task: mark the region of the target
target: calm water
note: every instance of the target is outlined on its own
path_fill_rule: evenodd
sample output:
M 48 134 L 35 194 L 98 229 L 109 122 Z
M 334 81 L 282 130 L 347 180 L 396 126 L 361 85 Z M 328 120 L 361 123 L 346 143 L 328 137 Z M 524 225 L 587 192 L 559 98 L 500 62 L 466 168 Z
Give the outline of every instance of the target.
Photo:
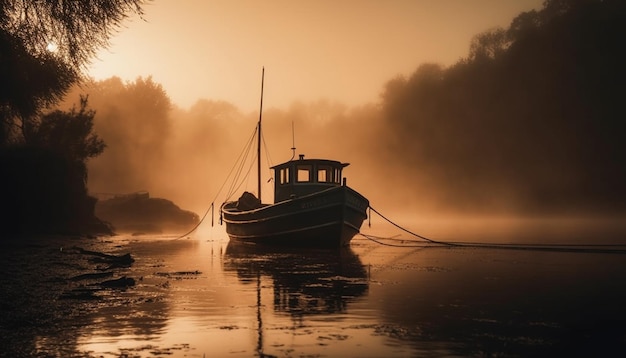
M 210 230 L 183 239 L 155 236 L 124 236 L 29 246 L 29 251 L 53 259 L 46 265 L 54 274 L 41 282 L 57 289 L 45 298 L 60 305 L 61 314 L 24 333 L 5 311 L 2 332 L 14 344 L 26 345 L 24 349 L 5 349 L 2 354 L 36 354 L 40 356 L 135 357 L 241 357 L 264 356 L 291 357 L 428 357 L 483 356 L 607 356 L 626 352 L 626 254 L 446 247 L 390 247 L 357 236 L 350 248 L 342 251 L 288 250 L 261 250 L 229 243 L 223 232 Z M 92 280 L 66 280 L 77 272 L 97 272 L 100 268 L 91 261 L 63 265 L 69 245 L 118 254 L 130 252 L 136 260 L 130 267 L 115 268 L 113 278 L 124 276 L 136 279 L 135 287 L 104 289 L 87 296 L 75 294 L 93 286 Z M 529 241 L 564 243 L 565 237 L 578 240 L 575 235 L 533 230 Z M 613 243 L 625 238 L 618 233 L 605 233 L 593 243 Z M 521 240 L 519 229 L 498 237 L 504 242 Z M 498 240 L 492 236 L 482 238 L 492 243 Z M 20 274 L 12 265 L 9 274 Z

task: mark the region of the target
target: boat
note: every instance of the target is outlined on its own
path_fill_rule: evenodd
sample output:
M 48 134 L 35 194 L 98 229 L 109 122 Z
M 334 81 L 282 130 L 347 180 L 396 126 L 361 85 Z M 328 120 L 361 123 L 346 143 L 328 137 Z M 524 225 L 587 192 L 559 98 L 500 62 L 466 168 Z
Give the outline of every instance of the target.
M 261 104 L 257 132 L 257 155 L 258 197 L 249 192 L 244 192 L 238 200 L 225 202 L 220 209 L 221 220 L 225 223 L 228 236 L 232 240 L 265 245 L 274 245 L 298 247 L 341 247 L 348 246 L 352 238 L 358 233 L 363 222 L 367 217 L 369 202 L 364 196 L 348 186 L 342 171 L 350 164 L 330 159 L 309 159 L 301 154 L 294 160 L 295 154 L 289 161 L 273 166 L 274 200 L 270 205 L 261 202 L 261 133 L 263 98 L 263 80 L 261 81 Z

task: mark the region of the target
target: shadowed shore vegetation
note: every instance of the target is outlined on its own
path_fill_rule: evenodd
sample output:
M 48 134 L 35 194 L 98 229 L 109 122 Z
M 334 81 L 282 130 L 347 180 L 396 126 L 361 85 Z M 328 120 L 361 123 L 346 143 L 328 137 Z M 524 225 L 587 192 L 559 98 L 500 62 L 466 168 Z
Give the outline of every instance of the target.
M 106 144 L 92 131 L 95 112 L 88 108 L 87 99 L 81 96 L 69 110 L 61 111 L 53 108 L 72 86 L 81 80 L 85 67 L 99 48 L 107 46 L 110 35 L 129 14 L 142 14 L 143 3 L 137 0 L 80 2 L 69 3 L 52 1 L 30 2 L 11 0 L 0 0 L 0 107 L 0 196 L 1 224 L 4 238 L 16 235 L 49 234 L 111 233 L 111 229 L 94 215 L 95 199 L 87 194 L 87 160 L 101 154 Z

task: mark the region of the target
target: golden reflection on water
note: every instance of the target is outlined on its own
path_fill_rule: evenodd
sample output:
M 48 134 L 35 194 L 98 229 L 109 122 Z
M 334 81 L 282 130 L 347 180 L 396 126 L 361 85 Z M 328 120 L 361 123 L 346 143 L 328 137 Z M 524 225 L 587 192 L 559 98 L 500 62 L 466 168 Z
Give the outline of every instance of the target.
M 280 355 L 298 355 L 319 352 L 332 356 L 341 355 L 378 356 L 386 351 L 382 337 L 372 336 L 376 322 L 367 309 L 364 315 L 348 315 L 351 305 L 367 295 L 369 284 L 366 269 L 352 249 L 329 251 L 278 250 L 260 251 L 256 248 L 238 246 L 221 241 L 203 242 L 200 238 L 171 241 L 143 238 L 128 244 L 128 248 L 138 258 L 131 273 L 142 278 L 135 290 L 135 295 L 151 297 L 151 302 L 144 302 L 138 306 L 164 305 L 165 313 L 153 311 L 140 314 L 129 312 L 123 307 L 116 307 L 117 312 L 92 320 L 97 330 L 83 329 L 78 344 L 78 350 L 105 356 L 116 356 L 121 353 L 142 355 L 156 353 L 180 355 L 215 356 L 249 356 L 267 351 Z M 110 320 L 135 322 L 113 328 L 106 321 Z M 152 322 L 154 327 L 138 329 L 142 320 Z M 379 340 L 377 347 L 371 346 L 372 340 Z M 141 334 L 152 330 L 153 334 Z
M 117 357 L 124 354 L 143 357 L 158 355 L 198 357 L 209 356 L 249 357 L 254 356 L 336 356 L 357 357 L 502 355 L 507 356 L 586 353 L 603 354 L 626 348 L 626 309 L 622 306 L 626 299 L 626 261 L 623 254 L 437 247 L 412 248 L 383 246 L 358 236 L 347 250 L 333 251 L 264 249 L 231 243 L 208 236 L 178 239 L 150 237 L 116 237 L 111 244 L 133 254 L 137 261 L 124 274 L 137 278 L 137 285 L 125 291 L 110 291 L 104 302 L 98 301 L 73 329 L 76 336 L 76 352 L 88 352 L 92 356 Z

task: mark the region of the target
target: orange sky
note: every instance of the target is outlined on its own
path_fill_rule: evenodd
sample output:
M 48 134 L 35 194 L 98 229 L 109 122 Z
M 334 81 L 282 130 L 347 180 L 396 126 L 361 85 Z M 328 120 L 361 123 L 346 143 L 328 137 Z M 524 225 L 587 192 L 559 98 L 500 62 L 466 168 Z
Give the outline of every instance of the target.
M 261 67 L 266 67 L 264 104 L 269 107 L 285 107 L 294 101 L 335 100 L 352 106 L 376 101 L 385 83 L 397 75 L 410 75 L 421 63 L 434 62 L 447 66 L 467 55 L 471 38 L 476 34 L 497 26 L 507 27 L 515 16 L 521 12 L 540 8 L 543 0 L 313 0 L 306 1 L 282 0 L 156 0 L 145 7 L 144 20 L 133 18 L 112 39 L 110 48 L 101 51 L 90 68 L 90 74 L 97 80 L 118 76 L 126 80 L 149 76 L 162 85 L 176 105 L 187 108 L 201 98 L 229 101 L 245 111 L 256 111 L 259 102 Z

